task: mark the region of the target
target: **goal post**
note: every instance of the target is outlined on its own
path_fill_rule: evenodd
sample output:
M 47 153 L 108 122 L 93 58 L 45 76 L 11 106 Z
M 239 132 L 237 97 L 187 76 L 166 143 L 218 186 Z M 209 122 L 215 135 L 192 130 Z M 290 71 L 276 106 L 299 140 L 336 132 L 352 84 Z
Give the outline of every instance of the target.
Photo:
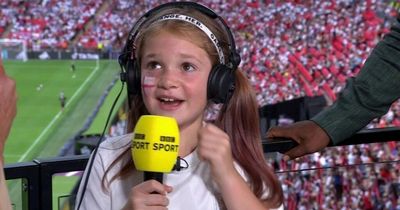
M 26 43 L 24 40 L 14 39 L 0 39 L 0 56 L 5 60 L 9 59 L 14 60 L 20 60 L 24 61 L 24 62 L 28 60 L 27 49 Z

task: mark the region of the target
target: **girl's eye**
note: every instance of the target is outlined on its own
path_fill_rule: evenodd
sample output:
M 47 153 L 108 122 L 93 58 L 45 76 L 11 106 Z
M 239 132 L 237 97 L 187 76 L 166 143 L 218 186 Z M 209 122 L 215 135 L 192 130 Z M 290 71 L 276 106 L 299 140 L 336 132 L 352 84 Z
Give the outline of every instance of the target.
M 152 69 L 161 69 L 161 66 L 158 62 L 152 61 L 147 64 L 147 68 Z
M 183 63 L 183 65 L 182 66 L 184 71 L 188 71 L 188 72 L 196 70 L 195 69 L 195 68 L 192 64 L 188 63 Z

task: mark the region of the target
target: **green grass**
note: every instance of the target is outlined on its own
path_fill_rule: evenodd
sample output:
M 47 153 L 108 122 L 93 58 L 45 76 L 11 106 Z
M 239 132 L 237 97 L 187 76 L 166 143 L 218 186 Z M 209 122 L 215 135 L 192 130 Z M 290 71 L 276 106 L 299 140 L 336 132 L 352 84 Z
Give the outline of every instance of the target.
M 37 157 L 42 158 L 56 156 L 63 144 L 78 131 L 80 130 L 87 118 L 91 113 L 104 90 L 113 79 L 118 70 L 115 64 L 110 64 L 108 60 L 100 62 L 100 68 L 96 69 L 96 61 L 76 61 L 77 70 L 75 79 L 69 68 L 70 61 L 45 61 L 33 60 L 25 63 L 12 61 L 4 61 L 4 65 L 7 73 L 16 81 L 18 98 L 17 109 L 17 115 L 13 123 L 12 129 L 5 147 L 5 159 L 6 163 L 29 161 Z M 58 98 L 60 91 L 64 91 L 67 98 L 67 107 L 61 112 L 60 102 Z M 38 89 L 41 83 L 43 88 Z
M 109 95 L 114 97 L 107 97 L 103 105 L 100 109 L 98 114 L 97 114 L 95 119 L 89 128 L 84 134 L 96 134 L 103 130 L 105 125 L 106 120 L 109 114 L 109 112 L 112 106 L 119 91 L 121 90 L 122 84 L 121 82 L 118 82 L 110 92 Z M 116 116 L 125 99 L 126 99 L 126 84 L 125 87 L 119 99 L 116 104 L 112 114 L 112 116 Z M 112 119 L 111 117 L 109 125 L 110 124 Z
M 47 61 L 31 60 L 27 62 L 13 61 L 3 61 L 7 74 L 16 81 L 18 98 L 16 119 L 14 119 L 13 126 L 5 147 L 5 163 L 23 162 L 35 159 L 50 158 L 56 156 L 65 143 L 79 131 L 92 113 L 104 91 L 120 72 L 116 61 L 99 61 L 99 68 L 96 69 L 96 61 L 76 61 L 76 77 L 70 70 L 71 61 L 66 60 L 62 61 L 56 60 Z M 109 94 L 90 128 L 89 133 L 101 133 L 105 123 L 105 119 L 121 85 L 118 81 Z M 76 182 L 77 178 L 64 177 L 60 176 L 53 179 L 53 207 L 57 210 L 57 197 L 69 194 Z M 17 209 L 21 208 L 20 185 L 16 183 L 8 184 L 11 198 Z M 64 91 L 67 98 L 67 105 L 62 113 L 59 98 L 60 91 Z M 119 100 L 116 111 L 122 102 L 124 97 Z M 38 88 L 41 83 L 43 88 Z M 124 91 L 122 96 L 127 95 Z

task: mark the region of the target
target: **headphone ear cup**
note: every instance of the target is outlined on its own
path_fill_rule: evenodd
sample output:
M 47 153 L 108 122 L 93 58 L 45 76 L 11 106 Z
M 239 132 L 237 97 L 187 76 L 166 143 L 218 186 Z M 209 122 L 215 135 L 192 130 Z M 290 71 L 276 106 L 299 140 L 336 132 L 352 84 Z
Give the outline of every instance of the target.
M 129 60 L 127 63 L 127 84 L 128 94 L 133 95 L 140 95 L 141 93 L 141 88 L 140 69 L 138 66 L 138 62 L 137 64 L 136 59 L 132 59 L 134 60 Z
M 227 103 L 232 95 L 235 87 L 235 80 L 234 71 L 226 66 L 221 64 L 217 64 L 211 71 L 208 79 L 207 92 L 207 98 L 217 104 L 223 103 Z

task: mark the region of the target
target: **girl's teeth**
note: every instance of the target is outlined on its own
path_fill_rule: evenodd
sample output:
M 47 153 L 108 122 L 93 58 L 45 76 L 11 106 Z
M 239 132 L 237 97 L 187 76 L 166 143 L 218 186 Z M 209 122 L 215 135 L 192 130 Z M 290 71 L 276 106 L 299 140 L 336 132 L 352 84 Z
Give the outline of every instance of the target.
M 164 98 L 161 99 L 164 101 L 170 102 L 174 101 L 174 99 Z

